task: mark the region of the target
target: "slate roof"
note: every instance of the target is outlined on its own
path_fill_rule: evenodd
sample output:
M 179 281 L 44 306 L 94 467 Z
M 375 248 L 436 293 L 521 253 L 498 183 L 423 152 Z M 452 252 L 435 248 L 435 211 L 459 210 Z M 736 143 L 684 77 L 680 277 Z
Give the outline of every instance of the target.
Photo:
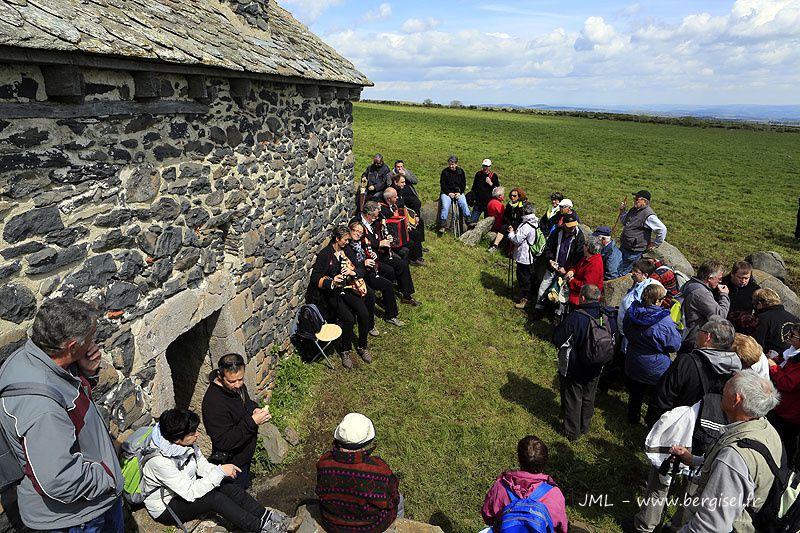
M 202 65 L 244 72 L 371 86 L 372 82 L 350 63 L 272 0 L 268 2 L 268 28 L 263 31 L 249 24 L 237 15 L 228 2 L 217 0 L 0 0 L 0 45 L 50 51 L 75 52 L 160 61 L 184 65 Z

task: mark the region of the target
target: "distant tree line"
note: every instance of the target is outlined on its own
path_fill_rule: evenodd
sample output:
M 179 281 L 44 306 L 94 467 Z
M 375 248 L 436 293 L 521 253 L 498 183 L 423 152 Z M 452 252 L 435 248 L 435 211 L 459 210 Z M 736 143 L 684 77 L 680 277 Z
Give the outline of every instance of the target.
M 800 124 L 790 123 L 777 123 L 703 117 L 684 116 L 680 117 L 660 116 L 641 114 L 628 114 L 592 111 L 564 110 L 549 110 L 529 108 L 479 106 L 472 105 L 466 106 L 459 100 L 452 100 L 449 105 L 434 103 L 430 98 L 426 98 L 423 103 L 394 101 L 390 100 L 363 100 L 372 103 L 413 107 L 446 108 L 478 110 L 493 112 L 504 112 L 522 114 L 577 117 L 600 120 L 610 120 L 671 125 L 691 127 L 733 129 L 796 133 L 800 133 Z

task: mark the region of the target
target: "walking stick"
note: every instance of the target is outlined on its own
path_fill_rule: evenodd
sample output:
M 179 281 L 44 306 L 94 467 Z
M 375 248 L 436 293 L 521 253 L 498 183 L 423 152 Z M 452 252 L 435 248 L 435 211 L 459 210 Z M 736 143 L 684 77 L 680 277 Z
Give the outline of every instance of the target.
M 510 294 L 511 299 L 513 300 L 514 294 L 514 264 L 513 255 L 508 256 L 507 275 L 507 282 Z

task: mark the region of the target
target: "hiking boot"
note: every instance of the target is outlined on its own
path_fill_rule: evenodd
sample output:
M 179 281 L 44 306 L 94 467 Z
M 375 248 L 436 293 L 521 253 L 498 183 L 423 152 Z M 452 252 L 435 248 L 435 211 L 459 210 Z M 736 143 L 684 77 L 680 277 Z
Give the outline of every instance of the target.
M 413 260 L 409 261 L 409 265 L 414 266 L 423 266 L 426 264 L 420 259 L 416 259 L 418 260 Z
M 493 244 L 489 246 L 487 250 L 489 253 L 493 253 L 493 252 L 497 251 L 498 247 L 495 245 Z
M 415 307 L 419 306 L 422 304 L 420 302 L 416 300 L 412 297 L 408 297 L 410 298 L 405 298 L 401 299 L 401 303 Z
M 405 326 L 405 322 L 396 317 L 394 317 L 389 319 L 385 319 L 385 323 L 386 322 L 397 327 L 401 327 Z
M 268 508 L 262 521 L 261 533 L 284 533 L 288 531 L 289 517 L 284 513 L 278 510 Z
M 372 336 L 378 336 L 380 335 L 380 331 L 376 328 L 378 327 L 374 327 L 367 333 Z
M 444 225 L 440 225 L 437 229 L 437 232 L 440 236 L 445 234 L 446 230 L 445 226 Z
M 521 310 L 526 308 L 528 303 L 528 299 L 524 298 L 522 298 L 519 303 L 515 304 L 514 308 L 518 309 L 522 309 Z
M 422 248 L 423 253 L 429 253 L 430 251 L 431 250 L 425 247 Z
M 342 366 L 347 369 L 351 369 L 353 366 L 350 355 L 352 355 L 351 354 L 349 350 L 341 353 Z
M 367 348 L 363 348 L 360 347 L 356 348 L 357 353 L 362 360 L 366 363 L 368 364 L 372 362 L 372 358 Z

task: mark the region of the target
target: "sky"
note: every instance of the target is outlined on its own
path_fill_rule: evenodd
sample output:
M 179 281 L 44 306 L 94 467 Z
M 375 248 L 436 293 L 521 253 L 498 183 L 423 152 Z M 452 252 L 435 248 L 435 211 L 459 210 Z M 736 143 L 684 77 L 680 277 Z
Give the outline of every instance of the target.
M 443 103 L 488 104 L 605 106 L 669 104 L 676 105 L 800 105 L 800 0 L 706 0 L 694 2 L 669 0 L 631 2 L 599 0 L 460 1 L 380 0 L 277 0 L 286 9 L 350 61 L 376 84 L 364 90 L 361 98 Z

